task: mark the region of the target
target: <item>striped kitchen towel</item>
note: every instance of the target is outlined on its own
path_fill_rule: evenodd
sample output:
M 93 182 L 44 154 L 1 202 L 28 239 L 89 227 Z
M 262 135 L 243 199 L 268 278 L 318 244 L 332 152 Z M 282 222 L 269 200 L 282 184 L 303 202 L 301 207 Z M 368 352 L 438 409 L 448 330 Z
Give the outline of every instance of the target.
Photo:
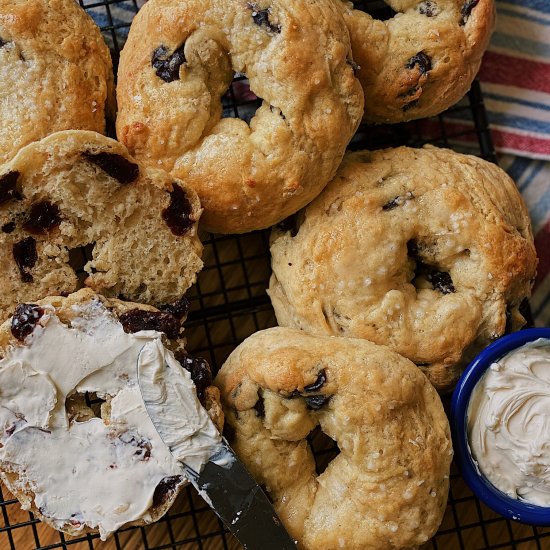
M 484 57 L 480 73 L 485 102 L 493 133 L 493 139 L 497 150 L 535 158 L 550 159 L 550 0 L 497 0 L 497 22 L 490 46 Z

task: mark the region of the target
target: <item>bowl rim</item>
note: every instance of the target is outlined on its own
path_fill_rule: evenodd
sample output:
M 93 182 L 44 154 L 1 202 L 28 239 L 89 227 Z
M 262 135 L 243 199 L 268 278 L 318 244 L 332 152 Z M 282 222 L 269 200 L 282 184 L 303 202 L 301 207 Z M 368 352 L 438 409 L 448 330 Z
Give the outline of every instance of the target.
M 451 401 L 451 431 L 458 463 L 464 480 L 477 497 L 490 508 L 506 518 L 537 526 L 550 526 L 550 507 L 531 504 L 511 498 L 494 486 L 479 470 L 471 454 L 468 441 L 467 426 L 467 413 L 472 391 L 491 364 L 509 352 L 523 345 L 541 338 L 550 339 L 550 327 L 544 328 L 530 328 L 501 337 L 479 353 L 467 367 L 460 378 L 453 393 Z

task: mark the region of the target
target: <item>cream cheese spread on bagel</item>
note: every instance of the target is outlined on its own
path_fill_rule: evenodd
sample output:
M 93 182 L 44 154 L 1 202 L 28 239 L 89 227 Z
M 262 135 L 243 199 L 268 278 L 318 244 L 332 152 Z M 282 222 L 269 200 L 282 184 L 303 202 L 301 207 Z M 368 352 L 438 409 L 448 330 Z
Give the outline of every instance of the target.
M 186 384 L 186 391 L 179 393 L 186 402 L 187 417 L 177 419 L 182 428 L 182 445 L 187 446 L 190 465 L 199 470 L 221 438 L 198 400 L 191 377 L 163 344 L 161 333 L 150 329 L 128 334 L 114 314 L 98 299 L 72 306 L 75 316 L 67 324 L 59 319 L 53 306 L 28 306 L 26 316 L 20 322 L 34 321 L 35 325 L 19 345 L 11 345 L 0 362 L 0 408 L 1 436 L 0 461 L 3 479 L 18 496 L 26 509 L 32 507 L 55 528 L 62 529 L 72 525 L 72 531 L 99 530 L 103 539 L 122 526 L 139 520 L 154 521 L 151 516 L 162 503 L 162 493 L 169 485 L 173 491 L 184 482 L 184 470 L 161 439 L 147 414 L 137 380 L 137 362 L 143 349 L 156 349 L 141 361 L 140 372 L 161 384 L 170 384 L 176 375 L 179 385 Z M 165 402 L 165 410 L 170 414 L 170 402 Z

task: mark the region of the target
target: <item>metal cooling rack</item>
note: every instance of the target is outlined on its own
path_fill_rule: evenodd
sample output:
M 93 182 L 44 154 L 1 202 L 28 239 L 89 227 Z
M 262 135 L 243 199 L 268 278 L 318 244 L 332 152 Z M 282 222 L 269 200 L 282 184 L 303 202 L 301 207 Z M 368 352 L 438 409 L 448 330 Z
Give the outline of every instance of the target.
M 253 332 L 275 325 L 275 318 L 265 291 L 270 273 L 268 230 L 239 236 L 203 235 L 205 267 L 190 294 L 192 306 L 186 325 L 189 351 L 204 356 L 216 371 L 234 348 Z M 181 494 L 167 515 L 157 523 L 146 528 L 123 528 L 105 543 L 96 536 L 68 537 L 42 524 L 30 513 L 22 511 L 17 500 L 0 487 L 0 550 L 68 549 L 79 550 L 183 550 L 236 550 L 240 547 L 202 500 L 188 487 Z M 424 548 L 455 550 L 493 549 L 550 550 L 550 528 L 537 528 L 505 520 L 480 503 L 467 488 L 453 464 L 450 494 L 445 516 L 438 533 Z M 361 127 L 350 145 L 352 149 L 385 147 L 401 145 L 419 146 L 428 143 L 460 149 L 465 138 L 470 144 L 468 151 L 492 161 L 496 161 L 480 89 L 476 81 L 465 100 L 444 114 L 429 120 L 389 126 Z M 132 18 L 144 2 L 133 0 L 80 0 L 80 4 L 98 21 L 116 64 Z M 236 76 L 236 81 L 223 99 L 224 115 L 246 119 L 252 115 L 259 102 L 252 96 L 241 93 L 246 85 L 245 76 Z M 320 471 L 332 455 L 332 446 L 317 432 L 311 437 Z M 385 19 L 392 14 L 381 1 L 362 0 L 361 6 Z M 448 122 L 457 117 L 468 120 L 467 129 L 453 132 Z

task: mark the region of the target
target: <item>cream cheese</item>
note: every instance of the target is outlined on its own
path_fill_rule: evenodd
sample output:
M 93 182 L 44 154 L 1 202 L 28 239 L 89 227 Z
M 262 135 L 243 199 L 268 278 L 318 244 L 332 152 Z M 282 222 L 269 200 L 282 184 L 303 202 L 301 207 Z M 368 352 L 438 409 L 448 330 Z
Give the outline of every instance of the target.
M 470 449 L 481 473 L 496 487 L 509 496 L 533 504 L 546 507 L 550 506 L 550 339 L 538 339 L 511 352 L 492 364 L 476 386 L 472 394 L 468 410 L 468 433 Z
M 39 323 L 23 345 L 11 347 L 0 362 L 0 458 L 4 467 L 18 474 L 18 480 L 10 485 L 17 491 L 33 491 L 35 507 L 59 529 L 71 523 L 75 530 L 87 526 L 99 530 L 103 539 L 126 523 L 140 519 L 151 520 L 149 512 L 157 486 L 164 478 L 184 477 L 184 468 L 173 456 L 150 420 L 137 382 L 137 364 L 143 349 L 155 349 L 141 366 L 144 375 L 153 377 L 161 394 L 176 372 L 180 390 L 177 397 L 192 414 L 183 419 L 174 414 L 177 404 L 165 402 L 165 413 L 185 431 L 185 451 L 182 458 L 189 456 L 197 470 L 206 462 L 221 438 L 198 401 L 190 374 L 178 364 L 171 352 L 162 345 L 161 333 L 149 330 L 127 335 L 118 321 L 98 300 L 77 308 L 75 318 L 68 327 L 60 321 L 52 307 L 47 307 Z M 66 409 L 66 398 L 76 393 L 92 392 L 105 401 L 110 413 L 107 420 L 96 417 L 80 422 L 70 418 Z M 173 373 L 166 378 L 163 373 L 168 370 Z
M 149 413 L 155 420 L 154 424 L 163 441 L 170 449 L 173 455 L 183 461 L 196 472 L 200 472 L 201 466 L 205 463 L 204 456 L 208 458 L 217 451 L 221 441 L 220 435 L 198 401 L 188 399 L 190 376 L 158 340 L 146 343 L 143 347 L 137 361 L 141 392 Z

